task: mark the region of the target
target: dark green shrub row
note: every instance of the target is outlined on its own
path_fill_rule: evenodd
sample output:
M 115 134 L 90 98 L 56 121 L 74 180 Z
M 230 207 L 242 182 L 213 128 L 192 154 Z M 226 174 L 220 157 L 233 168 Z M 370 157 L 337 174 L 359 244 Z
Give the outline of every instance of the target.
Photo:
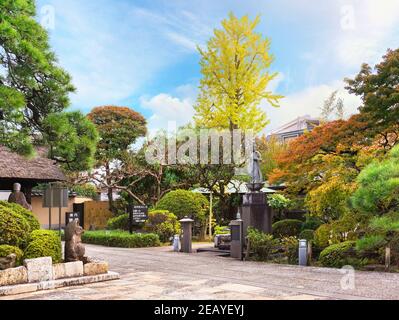
M 363 259 L 363 260 L 358 258 L 357 254 L 355 249 L 356 243 L 355 241 L 346 241 L 336 244 L 334 244 L 324 249 L 320 254 L 319 261 L 322 266 L 340 268 L 346 265 L 350 265 L 354 267 L 360 267 L 368 261 Z
M 111 230 L 113 231 L 87 231 L 83 234 L 82 239 L 84 243 L 100 245 L 111 247 L 123 247 L 128 248 L 147 247 L 151 247 L 160 246 L 160 240 L 158 235 L 151 233 L 135 233 L 131 234 L 127 232 L 123 231 Z
M 52 257 L 53 263 L 57 263 L 61 262 L 62 258 L 61 240 L 58 233 L 59 232 L 47 230 L 34 230 L 31 234 L 29 239 L 29 243 L 24 253 L 24 258 L 29 259 L 43 257 Z
M 23 253 L 23 251 L 17 247 L 8 245 L 0 245 L 0 257 L 6 257 L 11 254 L 15 254 L 16 256 L 16 262 L 17 266 L 21 265 L 22 261 Z

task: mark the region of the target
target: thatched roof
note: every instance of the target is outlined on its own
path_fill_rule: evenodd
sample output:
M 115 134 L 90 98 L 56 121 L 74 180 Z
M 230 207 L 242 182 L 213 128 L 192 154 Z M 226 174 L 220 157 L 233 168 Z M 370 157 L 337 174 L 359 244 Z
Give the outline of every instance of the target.
M 8 148 L 0 145 L 0 179 L 25 179 L 43 181 L 64 181 L 65 177 L 60 168 L 56 165 L 54 161 L 47 158 L 43 155 L 43 150 L 38 150 L 37 155 L 30 159 L 10 151 Z

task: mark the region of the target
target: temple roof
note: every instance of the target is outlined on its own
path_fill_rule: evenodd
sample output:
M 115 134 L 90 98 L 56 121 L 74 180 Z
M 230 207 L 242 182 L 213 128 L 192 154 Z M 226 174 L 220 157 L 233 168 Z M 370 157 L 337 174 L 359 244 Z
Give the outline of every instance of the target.
M 25 179 L 34 180 L 42 182 L 59 181 L 64 181 L 66 180 L 65 176 L 59 167 L 54 163 L 56 162 L 45 157 L 43 149 L 37 149 L 36 155 L 32 158 L 28 158 L 11 151 L 7 148 L 0 145 L 0 179 Z

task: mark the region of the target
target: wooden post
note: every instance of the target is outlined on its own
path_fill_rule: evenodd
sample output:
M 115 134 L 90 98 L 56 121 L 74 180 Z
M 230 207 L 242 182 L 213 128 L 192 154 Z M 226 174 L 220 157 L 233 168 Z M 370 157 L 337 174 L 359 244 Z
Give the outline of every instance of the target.
M 246 238 L 247 245 L 244 261 L 245 261 L 249 259 L 250 251 L 250 242 L 249 238 Z
M 386 247 L 385 252 L 385 271 L 389 271 L 391 262 L 391 251 L 390 247 Z
M 312 242 L 310 241 L 308 241 L 307 246 L 308 246 L 307 250 L 308 258 L 307 256 L 308 265 L 310 265 L 312 260 Z
M 210 201 L 209 218 L 209 239 L 212 240 L 212 227 L 213 211 L 213 207 L 212 209 L 213 203 L 213 195 L 211 190 L 210 192 Z

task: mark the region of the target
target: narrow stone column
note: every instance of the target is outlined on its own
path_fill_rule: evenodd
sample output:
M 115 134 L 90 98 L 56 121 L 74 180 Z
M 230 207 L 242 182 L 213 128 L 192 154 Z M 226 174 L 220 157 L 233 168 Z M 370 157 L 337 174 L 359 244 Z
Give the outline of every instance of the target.
M 192 251 L 192 227 L 194 220 L 191 219 L 187 217 L 184 218 L 179 221 L 181 222 L 183 233 L 183 237 L 181 245 L 181 251 L 185 253 L 191 253 Z

